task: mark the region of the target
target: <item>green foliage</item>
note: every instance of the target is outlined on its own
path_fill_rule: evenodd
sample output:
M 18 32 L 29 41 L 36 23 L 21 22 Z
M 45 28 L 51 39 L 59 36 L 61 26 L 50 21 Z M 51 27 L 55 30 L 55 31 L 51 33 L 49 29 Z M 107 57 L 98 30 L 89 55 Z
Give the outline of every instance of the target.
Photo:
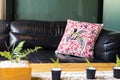
M 5 52 L 0 52 L 0 55 L 5 57 L 6 58 L 10 60 L 12 60 L 12 57 L 10 52 L 4 51 Z
M 23 51 L 21 51 L 25 42 L 26 41 L 23 41 L 19 43 L 15 48 L 13 47 L 11 52 L 8 51 L 0 52 L 0 55 L 6 58 L 11 61 L 16 60 L 14 61 L 18 62 L 23 58 L 27 56 L 29 54 L 33 52 L 37 52 L 37 50 L 43 48 L 41 47 L 36 47 L 33 49 L 27 49 Z
M 120 67 L 120 60 L 117 54 L 116 56 L 116 66 Z
M 58 57 L 55 61 L 53 58 L 50 58 L 51 60 L 54 64 L 57 69 L 59 66 L 59 61 Z
M 86 61 L 89 67 L 91 67 L 90 60 L 89 62 L 88 58 L 85 58 Z

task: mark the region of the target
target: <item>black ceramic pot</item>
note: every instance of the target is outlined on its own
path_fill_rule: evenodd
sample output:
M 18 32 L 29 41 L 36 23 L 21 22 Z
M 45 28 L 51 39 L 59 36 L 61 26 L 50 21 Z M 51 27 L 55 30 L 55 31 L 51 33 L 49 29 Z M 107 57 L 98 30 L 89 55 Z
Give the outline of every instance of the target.
M 52 68 L 51 70 L 52 80 L 60 80 L 61 78 L 61 68 Z
M 113 77 L 116 78 L 120 78 L 120 67 L 116 67 L 118 66 L 114 67 L 113 68 Z
M 86 70 L 86 78 L 89 79 L 95 79 L 96 69 L 95 67 L 87 67 Z

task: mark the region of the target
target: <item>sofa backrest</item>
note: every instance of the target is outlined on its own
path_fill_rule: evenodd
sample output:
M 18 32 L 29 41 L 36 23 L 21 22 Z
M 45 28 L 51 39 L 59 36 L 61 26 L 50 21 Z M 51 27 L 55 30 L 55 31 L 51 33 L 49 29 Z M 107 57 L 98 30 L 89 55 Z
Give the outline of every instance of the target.
M 10 35 L 10 45 L 12 46 L 14 43 L 17 44 L 21 41 L 25 40 L 26 42 L 24 46 L 24 48 L 32 48 L 36 46 L 40 46 L 44 48 L 42 49 L 48 49 L 55 50 L 59 44 L 59 43 L 64 32 L 65 27 L 66 25 L 66 21 L 46 21 L 30 20 L 16 20 L 18 21 L 14 21 L 11 23 L 10 30 L 11 30 Z
M 9 25 L 6 21 L 2 20 L 0 20 L 0 51 L 3 51 L 8 50 L 9 44 L 9 29 L 10 31 Z

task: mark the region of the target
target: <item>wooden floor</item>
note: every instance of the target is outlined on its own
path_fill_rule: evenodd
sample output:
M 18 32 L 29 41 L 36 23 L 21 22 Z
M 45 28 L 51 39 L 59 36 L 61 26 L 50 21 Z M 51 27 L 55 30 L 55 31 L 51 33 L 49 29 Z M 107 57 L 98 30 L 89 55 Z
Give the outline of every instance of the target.
M 87 66 L 87 63 L 60 63 L 59 66 L 60 67 L 62 68 L 62 71 L 72 72 L 73 71 L 77 72 L 78 71 L 85 71 Z M 36 64 L 30 64 L 30 65 L 32 68 L 32 72 L 49 72 L 51 69 L 52 67 L 53 69 L 54 65 L 53 63 L 41 63 L 43 64 L 39 63 L 34 63 Z M 97 71 L 112 71 L 113 66 L 115 66 L 115 63 L 91 63 L 91 65 L 97 68 Z

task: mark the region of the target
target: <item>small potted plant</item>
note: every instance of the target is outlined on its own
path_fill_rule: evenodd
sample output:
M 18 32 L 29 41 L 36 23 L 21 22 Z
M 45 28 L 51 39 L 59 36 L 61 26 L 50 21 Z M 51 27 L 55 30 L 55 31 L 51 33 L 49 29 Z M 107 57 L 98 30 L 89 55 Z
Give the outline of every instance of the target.
M 26 41 L 23 41 L 19 43 L 15 48 L 13 47 L 12 51 L 6 51 L 0 52 L 0 56 L 2 56 L 8 59 L 9 60 L 1 61 L 0 62 L 0 80 L 31 80 L 31 69 L 29 65 L 29 62 L 25 60 L 20 60 L 25 57 L 29 54 L 36 51 L 42 47 L 36 47 L 33 49 L 27 49 L 24 51 L 22 51 L 23 46 L 25 42 Z
M 120 60 L 117 54 L 116 57 L 116 66 L 113 67 L 113 77 L 116 78 L 120 78 Z
M 86 61 L 88 66 L 87 65 L 86 72 L 86 78 L 89 79 L 95 79 L 96 68 L 92 66 L 91 65 L 89 60 L 87 59 L 89 58 L 85 58 Z
M 59 59 L 58 58 L 55 60 L 51 58 L 51 59 L 54 64 L 56 66 L 51 69 L 52 76 L 52 80 L 60 80 L 61 78 L 61 68 L 59 66 Z

